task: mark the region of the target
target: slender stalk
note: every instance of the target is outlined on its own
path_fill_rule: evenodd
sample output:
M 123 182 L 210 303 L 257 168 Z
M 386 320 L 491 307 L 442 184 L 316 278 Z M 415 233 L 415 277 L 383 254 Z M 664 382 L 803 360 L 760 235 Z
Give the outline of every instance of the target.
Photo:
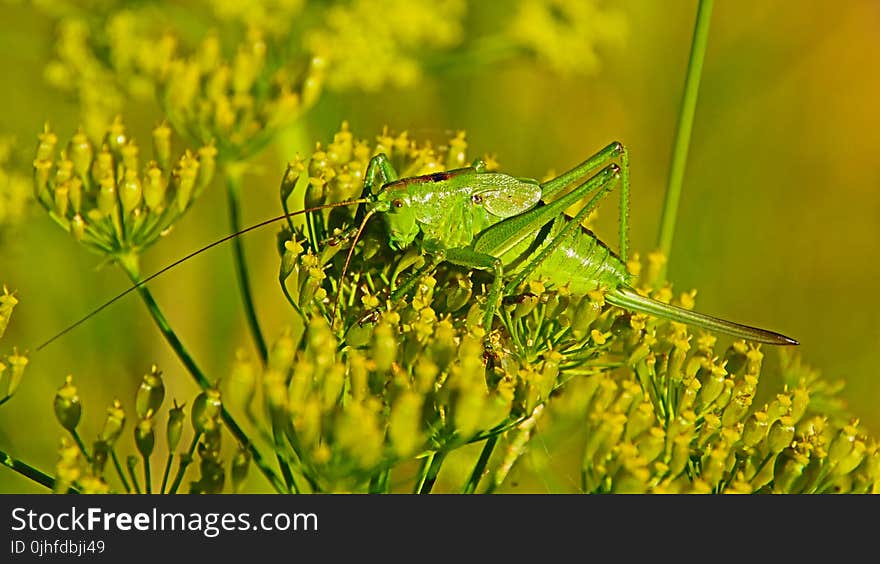
M 242 238 L 237 237 L 232 240 L 233 253 L 238 282 L 248 324 L 251 334 L 263 364 L 267 363 L 268 355 L 268 349 L 258 321 L 250 284 Z M 242 173 L 240 165 L 228 165 L 225 169 L 230 223 L 232 232 L 236 233 L 242 229 L 241 216 L 241 177 Z
M 88 452 L 87 448 L 85 444 L 76 430 L 77 429 L 70 430 L 71 435 L 78 447 L 81 452 L 88 462 L 91 462 L 91 457 Z
M 497 443 L 498 435 L 492 435 L 486 442 L 478 460 L 467 482 L 463 488 L 462 493 L 469 494 L 474 493 Z
M 20 460 L 13 457 L 0 449 L 0 464 L 33 481 L 53 491 L 54 491 L 56 481 L 53 477 L 38 469 Z M 71 486 L 66 493 L 79 493 L 79 491 Z
M 374 475 L 372 477 L 369 484 L 369 493 L 374 494 L 389 493 L 390 485 L 390 468 L 385 468 L 380 470 Z
M 137 459 L 130 455 L 127 459 L 127 467 L 132 484 L 136 493 L 141 495 L 142 491 L 139 482 L 137 478 L 137 474 L 136 469 Z
M 175 494 L 177 491 L 181 483 L 187 467 L 191 464 L 195 450 L 201 437 L 201 433 L 196 433 L 186 454 L 180 456 L 179 458 L 178 469 L 173 482 L 168 492 L 170 494 Z
M 194 360 L 171 327 L 148 288 L 142 285 L 136 288 L 160 331 L 186 368 L 202 389 L 210 388 L 211 384 Z M 285 485 L 268 465 L 246 434 L 224 406 L 221 410 L 221 416 L 225 424 L 230 431 L 242 445 L 246 445 L 252 457 L 254 463 L 269 481 L 277 492 L 282 493 L 286 491 Z M 140 277 L 134 265 L 128 261 L 118 261 L 135 285 L 140 284 Z
M 147 495 L 152 493 L 151 480 L 151 472 L 150 461 L 149 457 L 144 456 L 143 459 L 144 475 L 145 487 Z
M 169 453 L 166 462 L 162 480 L 161 484 L 160 493 L 164 494 L 166 491 L 166 487 L 173 461 L 174 453 Z
M 415 493 L 420 494 L 430 494 L 446 455 L 446 451 L 437 451 L 426 457 L 420 470 L 419 477 L 416 484 Z
M 110 448 L 110 453 L 114 466 L 127 494 L 131 492 L 131 488 L 125 476 L 124 472 L 116 454 L 114 449 Z
M 676 135 L 672 155 L 666 193 L 658 239 L 658 248 L 665 256 L 669 258 L 674 234 L 693 124 L 701 74 L 705 55 L 713 4 L 713 0 L 700 0 L 697 13 L 688 66 L 683 97 L 681 103 Z M 661 276 L 665 278 L 665 265 Z

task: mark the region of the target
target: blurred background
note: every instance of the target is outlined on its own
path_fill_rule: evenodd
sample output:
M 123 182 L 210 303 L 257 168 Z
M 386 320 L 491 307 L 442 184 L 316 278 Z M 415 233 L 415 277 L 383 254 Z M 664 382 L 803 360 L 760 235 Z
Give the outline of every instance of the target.
M 880 351 L 880 160 L 880 34 L 880 4 L 873 1 L 813 2 L 751 0 L 717 3 L 714 9 L 682 199 L 668 275 L 677 290 L 698 289 L 697 310 L 797 337 L 803 359 L 832 380 L 842 380 L 849 409 L 875 434 L 880 434 L 878 355 Z M 467 132 L 471 155 L 493 154 L 505 172 L 535 178 L 570 167 L 616 139 L 629 146 L 632 174 L 630 249 L 645 255 L 655 247 L 697 3 L 644 1 L 592 2 L 506 0 L 495 2 L 346 2 L 254 2 L 237 11 L 233 2 L 140 2 L 127 4 L 136 16 L 179 35 L 182 48 L 194 49 L 209 28 L 234 39 L 236 26 L 251 17 L 279 25 L 293 56 L 328 48 L 327 84 L 314 105 L 278 133 L 277 141 L 255 156 L 245 183 L 244 214 L 246 225 L 279 213 L 278 188 L 285 164 L 297 152 L 308 154 L 316 141 L 328 142 L 345 119 L 357 138 L 374 138 L 383 128 L 441 142 L 460 129 Z M 52 413 L 52 396 L 67 374 L 74 374 L 83 402 L 83 426 L 93 434 L 101 428 L 107 406 L 116 396 L 128 407 L 143 373 L 155 362 L 165 371 L 169 398 L 190 399 L 197 391 L 155 329 L 140 300 L 127 298 L 31 358 L 26 376 L 14 400 L 0 408 L 0 446 L 46 471 L 54 467 L 61 429 Z M 108 17 L 124 7 L 114 2 L 5 2 L 0 23 L 0 67 L 5 87 L 0 92 L 0 134 L 12 139 L 4 170 L 29 177 L 37 134 L 48 120 L 63 145 L 85 120 L 82 97 L 58 64 L 65 22 L 80 18 L 100 37 Z M 34 204 L 0 218 L 0 279 L 20 300 L 0 348 L 30 350 L 128 285 L 124 275 L 75 243 Z M 179 334 L 209 375 L 223 376 L 239 347 L 254 355 L 245 326 L 229 251 L 219 248 L 170 272 L 150 286 Z M 143 256 L 147 273 L 228 232 L 223 187 L 215 182 L 169 236 Z M 278 289 L 274 229 L 248 235 L 246 245 L 258 310 L 270 340 L 295 318 Z M 130 133 L 147 147 L 151 128 L 163 119 L 159 104 L 134 87 L 106 93 L 106 109 L 121 112 Z M 616 247 L 617 206 L 609 200 L 598 218 L 598 234 Z M 41 491 L 9 471 L 0 471 L 0 492 Z M 767 346 L 763 388 L 772 387 L 777 351 Z M 367 42 L 340 40 L 360 26 Z M 382 45 L 375 54 L 363 45 Z

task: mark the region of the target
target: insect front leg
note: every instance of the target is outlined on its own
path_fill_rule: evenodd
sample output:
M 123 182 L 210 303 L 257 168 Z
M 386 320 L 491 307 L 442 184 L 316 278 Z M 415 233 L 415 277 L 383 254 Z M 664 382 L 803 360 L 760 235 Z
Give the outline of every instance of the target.
M 386 154 L 380 153 L 371 158 L 366 170 L 364 177 L 364 189 L 361 197 L 371 197 L 375 196 L 374 188 L 380 188 L 384 185 L 394 181 L 398 179 L 398 174 L 394 168 Z
M 619 254 L 624 263 L 627 261 L 628 244 L 627 240 L 630 187 L 629 178 L 629 161 L 628 152 L 625 146 L 619 142 L 615 141 L 570 170 L 542 184 L 542 197 L 546 203 L 563 189 L 594 171 L 615 161 L 619 162 L 621 189 L 620 193 L 619 244 Z

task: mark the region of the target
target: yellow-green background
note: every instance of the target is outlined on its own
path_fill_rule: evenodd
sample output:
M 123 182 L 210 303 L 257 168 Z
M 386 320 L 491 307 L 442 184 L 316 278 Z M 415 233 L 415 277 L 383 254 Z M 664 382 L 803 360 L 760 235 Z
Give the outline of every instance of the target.
M 869 0 L 814 2 L 754 0 L 716 3 L 713 17 L 669 275 L 678 290 L 698 288 L 698 309 L 798 337 L 803 358 L 831 379 L 843 379 L 849 407 L 875 435 L 880 433 L 878 354 L 880 350 L 880 243 L 880 4 Z M 384 124 L 417 137 L 441 140 L 447 131 L 465 129 L 474 152 L 496 154 L 504 170 L 520 176 L 538 176 L 568 167 L 616 138 L 631 150 L 632 190 L 630 249 L 647 253 L 655 242 L 697 2 L 628 1 L 602 4 L 626 15 L 627 39 L 620 47 L 600 50 L 601 70 L 589 77 L 559 76 L 545 66 L 523 58 L 470 71 L 431 76 L 412 88 L 326 94 L 303 120 L 304 138 L 326 141 L 345 118 L 359 137 L 374 136 Z M 42 468 L 53 468 L 61 431 L 52 414 L 51 398 L 67 373 L 74 373 L 84 401 L 84 436 L 97 434 L 109 401 L 118 396 L 129 406 L 139 377 L 155 361 L 165 370 L 170 396 L 188 400 L 196 391 L 182 368 L 158 336 L 141 303 L 132 296 L 32 358 L 27 377 L 14 400 L 0 408 L 0 447 Z M 22 226 L 0 232 L 0 278 L 21 300 L 0 349 L 33 347 L 126 285 L 123 275 L 87 253 L 36 209 Z M 77 105 L 43 83 L 43 68 L 52 53 L 52 22 L 24 3 L 3 3 L 0 21 L 0 133 L 15 135 L 28 154 L 44 121 L 49 120 L 64 142 L 76 129 Z M 218 249 L 183 266 L 152 285 L 175 329 L 210 375 L 223 375 L 237 347 L 249 348 L 228 249 Z M 214 185 L 167 239 L 145 256 L 145 272 L 227 232 L 222 187 Z M 278 291 L 272 229 L 246 239 L 258 307 L 270 338 L 294 317 Z M 286 156 L 271 148 L 260 158 L 261 172 L 248 177 L 244 216 L 252 222 L 278 212 L 277 187 Z M 141 104 L 125 115 L 131 131 L 144 140 L 159 117 L 155 107 Z M 503 21 L 510 2 L 481 3 L 468 32 Z M 1 492 L 41 490 L 4 469 L 0 474 Z M 613 242 L 616 203 L 607 204 L 600 219 L 600 233 Z M 768 370 L 775 364 L 775 350 L 766 348 Z M 761 386 L 775 385 L 768 376 Z

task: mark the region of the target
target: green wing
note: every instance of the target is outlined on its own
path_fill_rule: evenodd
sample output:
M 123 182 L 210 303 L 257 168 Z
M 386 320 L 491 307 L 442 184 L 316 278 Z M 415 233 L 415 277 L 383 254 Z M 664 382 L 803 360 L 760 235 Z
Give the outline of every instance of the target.
M 497 217 L 506 218 L 520 214 L 534 207 L 540 200 L 542 192 L 540 184 L 533 180 L 527 179 L 520 179 L 501 173 L 483 173 L 475 176 L 471 179 L 473 195 L 478 196 L 482 199 L 482 204 L 489 213 Z

